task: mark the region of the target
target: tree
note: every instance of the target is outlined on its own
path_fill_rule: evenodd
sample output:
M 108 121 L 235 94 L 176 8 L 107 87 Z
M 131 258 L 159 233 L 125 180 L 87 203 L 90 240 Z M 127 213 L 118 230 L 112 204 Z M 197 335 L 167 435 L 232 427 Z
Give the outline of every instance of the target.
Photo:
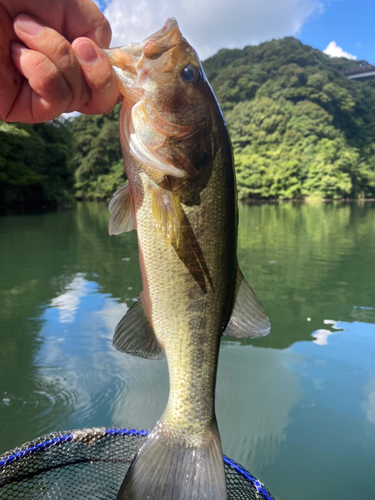
M 238 186 L 240 198 L 305 198 L 310 196 L 325 198 L 367 198 L 375 196 L 375 84 L 350 80 L 338 71 L 366 63 L 331 57 L 290 37 L 242 49 L 223 49 L 204 62 L 204 67 L 225 115 L 233 143 Z M 74 120 L 72 127 L 75 143 L 76 194 L 79 199 L 106 199 L 125 182 L 117 127 L 119 112 L 117 107 L 111 114 L 103 116 L 80 116 Z
M 29 125 L 0 123 L 0 205 L 16 204 L 55 205 L 71 199 L 73 184 L 73 169 L 71 161 L 72 155 L 72 137 L 68 124 L 57 120 L 48 123 Z
M 126 182 L 126 178 L 122 158 L 118 126 L 120 106 L 116 107 L 109 115 L 97 115 L 93 116 L 83 115 L 76 118 L 72 124 L 72 129 L 75 139 L 75 155 L 74 157 L 76 198 L 81 199 L 108 199 L 120 187 Z

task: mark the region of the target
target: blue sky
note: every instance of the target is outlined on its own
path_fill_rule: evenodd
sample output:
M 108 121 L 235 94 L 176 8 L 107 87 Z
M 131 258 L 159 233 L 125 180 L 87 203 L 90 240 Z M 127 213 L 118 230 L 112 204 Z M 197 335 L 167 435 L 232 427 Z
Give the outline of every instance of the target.
M 226 47 L 230 48 L 256 44 L 265 41 L 290 35 L 299 38 L 302 42 L 324 51 L 330 43 L 334 42 L 337 46 L 336 53 L 340 54 L 340 49 L 359 60 L 364 59 L 375 64 L 375 41 L 373 35 L 373 27 L 375 11 L 375 0 L 194 0 L 95 0 L 111 23 L 113 34 L 112 47 L 139 41 L 162 27 L 167 17 L 173 16 L 177 18 L 182 32 L 195 48 L 203 59 L 215 53 L 221 48 Z
M 297 37 L 304 43 L 312 46 L 321 50 L 325 49 L 330 41 L 334 41 L 345 51 L 351 54 L 356 55 L 358 59 L 364 59 L 375 65 L 375 32 L 374 28 L 375 8 L 375 0 L 333 0 L 325 3 L 325 13 L 313 15 L 311 19 L 305 23 Z

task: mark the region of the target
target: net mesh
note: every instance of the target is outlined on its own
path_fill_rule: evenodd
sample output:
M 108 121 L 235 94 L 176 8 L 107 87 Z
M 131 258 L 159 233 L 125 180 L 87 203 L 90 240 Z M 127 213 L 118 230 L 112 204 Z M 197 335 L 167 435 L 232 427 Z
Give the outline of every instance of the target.
M 49 434 L 26 444 L 0 457 L 0 498 L 6 500 L 20 499 L 29 500 L 33 499 L 100 500 L 115 500 L 118 490 L 135 454 L 148 434 L 147 430 L 103 428 L 94 428 Z M 272 496 L 260 482 L 238 464 L 224 456 L 224 460 L 228 495 L 228 500 L 274 500 Z

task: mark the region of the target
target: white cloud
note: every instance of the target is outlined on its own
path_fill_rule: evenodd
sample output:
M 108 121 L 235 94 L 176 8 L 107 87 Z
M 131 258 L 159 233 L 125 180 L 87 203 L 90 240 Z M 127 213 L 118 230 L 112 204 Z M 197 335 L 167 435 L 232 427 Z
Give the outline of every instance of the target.
M 356 60 L 357 56 L 350 54 L 337 45 L 335 41 L 331 41 L 323 52 L 329 56 L 330 57 L 343 57 L 349 59 Z
M 77 111 L 72 111 L 74 112 L 67 113 L 63 113 L 60 117 L 64 120 L 71 120 L 76 117 L 82 114 Z
M 168 17 L 175 17 L 178 21 L 182 32 L 203 59 L 224 47 L 230 48 L 259 43 L 274 38 L 298 34 L 304 23 L 315 13 L 322 13 L 324 9 L 323 3 L 319 0 L 257 0 L 201 0 L 140 0 L 134 3 L 127 0 L 111 0 L 103 12 L 110 22 L 113 32 L 112 47 L 140 41 L 162 27 Z
M 85 289 L 88 282 L 85 279 L 82 274 L 78 274 L 73 280 L 67 288 L 67 291 L 63 294 L 51 300 L 51 307 L 56 307 L 59 311 L 59 323 L 73 323 L 75 318 L 76 313 L 82 297 L 87 293 Z
M 328 345 L 328 337 L 337 333 L 343 329 L 339 326 L 337 321 L 329 319 L 325 319 L 323 324 L 330 325 L 331 325 L 331 328 L 338 331 L 333 331 L 325 329 L 319 329 L 313 332 L 312 335 L 315 339 L 313 342 L 318 345 Z
M 319 329 L 312 333 L 312 337 L 316 338 L 313 342 L 318 345 L 328 345 L 328 338 L 329 336 L 337 333 L 338 332 L 333 332 L 329 330 L 323 329 Z
M 109 333 L 109 337 L 112 338 L 116 327 L 118 323 L 125 314 L 128 309 L 127 305 L 123 303 L 117 303 L 113 299 L 109 300 L 106 300 L 105 304 L 102 310 L 98 312 L 101 315 Z

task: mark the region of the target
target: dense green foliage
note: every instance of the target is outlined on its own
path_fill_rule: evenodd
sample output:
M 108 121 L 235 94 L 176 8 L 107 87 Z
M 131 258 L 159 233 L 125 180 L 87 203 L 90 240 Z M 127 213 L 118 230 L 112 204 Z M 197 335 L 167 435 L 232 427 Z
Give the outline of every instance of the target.
M 240 198 L 303 198 L 308 197 L 327 198 L 358 197 L 375 197 L 375 90 L 369 83 L 349 80 L 337 70 L 360 64 L 346 59 L 331 59 L 320 51 L 304 45 L 296 39 L 290 37 L 239 50 L 223 49 L 203 64 L 226 117 L 234 148 L 237 177 Z M 118 109 L 107 116 L 99 117 L 80 116 L 72 124 L 76 145 L 76 186 L 78 198 L 87 199 L 108 198 L 124 182 L 117 128 L 118 113 Z
M 320 51 L 305 45 L 293 38 L 289 37 L 241 49 L 224 49 L 204 62 L 205 70 L 226 117 L 233 143 L 240 199 L 253 198 L 368 198 L 375 197 L 375 86 L 373 82 L 354 81 L 339 73 L 340 69 L 356 66 L 362 63 L 341 58 L 331 59 Z M 0 124 L 0 200 L 45 200 L 51 202 L 61 201 L 72 186 L 72 169 L 75 177 L 74 187 L 77 199 L 109 199 L 114 191 L 123 185 L 126 179 L 123 166 L 118 130 L 119 110 L 119 105 L 108 115 L 92 116 L 82 115 L 64 125 L 59 122 L 34 126 Z
M 205 69 L 226 116 L 234 148 L 240 198 L 300 198 L 309 196 L 323 198 L 360 197 L 375 197 L 375 90 L 369 83 L 351 80 L 339 73 L 339 69 L 356 66 L 360 63 L 340 58 L 331 59 L 320 51 L 305 45 L 293 38 L 289 37 L 281 40 L 264 43 L 258 46 L 232 50 L 223 49 L 204 63 Z
M 72 138 L 68 124 L 56 120 L 48 123 L 31 125 L 13 124 L 8 124 L 0 121 L 0 205 L 31 205 L 55 205 L 71 199 L 74 180 L 73 176 L 74 172 L 71 161 L 73 152 L 72 147 Z
M 118 126 L 120 106 L 116 106 L 108 115 L 97 115 L 93 116 L 83 115 L 76 118 L 72 124 L 75 146 L 75 155 L 74 157 L 76 198 L 81 199 L 91 200 L 96 199 L 107 199 L 111 197 L 115 190 L 122 186 L 126 179 L 122 157 Z

